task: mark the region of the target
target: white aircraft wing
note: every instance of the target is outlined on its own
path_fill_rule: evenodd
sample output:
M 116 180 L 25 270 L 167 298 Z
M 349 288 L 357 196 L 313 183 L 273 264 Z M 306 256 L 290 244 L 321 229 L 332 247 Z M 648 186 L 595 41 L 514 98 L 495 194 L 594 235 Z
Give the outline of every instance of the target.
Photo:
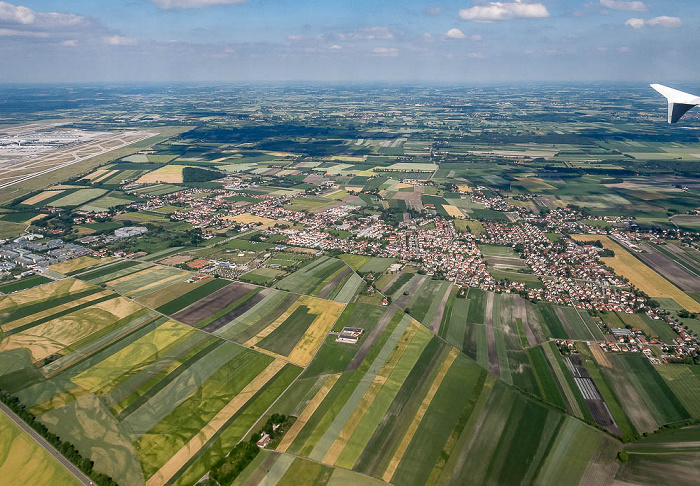
M 700 106 L 700 97 L 659 84 L 650 84 L 651 87 L 665 97 L 668 101 L 668 123 L 676 123 L 687 111 L 696 106 Z

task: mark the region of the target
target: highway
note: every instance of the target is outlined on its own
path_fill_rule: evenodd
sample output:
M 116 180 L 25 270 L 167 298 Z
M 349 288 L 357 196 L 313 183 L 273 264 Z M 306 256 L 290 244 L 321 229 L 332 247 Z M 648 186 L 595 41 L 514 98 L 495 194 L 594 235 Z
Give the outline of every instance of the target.
M 50 444 L 33 429 L 28 425 L 3 403 L 0 403 L 0 410 L 12 420 L 50 454 L 54 457 L 68 470 L 82 483 L 87 486 L 94 486 L 94 483 L 83 473 L 79 470 L 69 461 L 63 456 Z

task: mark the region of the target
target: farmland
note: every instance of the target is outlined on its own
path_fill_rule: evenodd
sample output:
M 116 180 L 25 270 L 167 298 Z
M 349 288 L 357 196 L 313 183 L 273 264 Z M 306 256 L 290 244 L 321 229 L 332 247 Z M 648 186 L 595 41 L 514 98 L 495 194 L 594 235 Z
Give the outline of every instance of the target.
M 0 389 L 17 397 L 33 416 L 120 484 L 156 486 L 207 483 L 231 449 L 250 449 L 272 415 L 285 414 L 284 425 L 237 477 L 233 484 L 612 484 L 614 480 L 651 484 L 696 478 L 700 391 L 698 340 L 699 289 L 697 133 L 665 126 L 659 101 L 632 85 L 621 105 L 618 91 L 604 86 L 508 88 L 460 87 L 257 86 L 235 87 L 70 88 L 85 95 L 72 107 L 52 106 L 28 118 L 58 117 L 62 130 L 97 131 L 132 134 L 164 133 L 125 149 L 16 184 L 0 198 L 0 260 Z M 27 481 L 41 483 L 47 474 L 61 475 L 42 454 L 2 428 L 13 448 L 0 454 L 0 473 L 12 479 L 21 467 Z M 3 107 L 2 151 L 29 149 L 11 142 L 25 127 L 14 124 L 11 96 Z M 53 128 L 28 119 L 29 141 L 53 133 Z M 345 326 L 363 329 L 353 344 L 337 337 Z M 370 30 L 361 34 L 380 40 L 386 33 Z M 32 97 L 39 107 L 54 97 Z M 23 87 L 26 97 L 45 88 Z M 188 127 L 166 127 L 173 119 Z M 361 35 L 346 32 L 344 43 Z
M 0 475 L 2 475 L 4 484 L 11 485 L 19 485 L 29 483 L 39 485 L 61 484 L 72 485 L 82 484 L 32 438 L 18 427 L 3 412 L 0 416 Z

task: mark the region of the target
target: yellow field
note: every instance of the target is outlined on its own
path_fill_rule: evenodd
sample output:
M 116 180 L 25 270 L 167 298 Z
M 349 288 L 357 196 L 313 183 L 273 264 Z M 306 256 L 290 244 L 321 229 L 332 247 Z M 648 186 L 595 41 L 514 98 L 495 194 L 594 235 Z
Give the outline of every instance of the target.
M 146 174 L 145 174 L 138 179 L 135 183 L 182 183 L 183 181 L 182 171 L 187 166 L 173 165 L 167 165 Z
M 94 183 L 101 182 L 109 178 L 119 172 L 119 170 L 115 169 L 108 171 L 97 178 L 93 180 Z
M 283 437 L 276 450 L 281 452 L 285 452 L 325 398 L 341 376 L 340 374 L 334 374 L 328 376 L 321 387 L 307 405 L 294 423 Z
M 143 276 L 151 273 L 160 268 L 156 266 L 152 266 L 147 268 L 112 280 L 105 283 L 108 286 L 114 286 L 121 283 L 126 282 L 135 278 L 137 279 Z
M 102 291 L 56 306 L 33 314 L 28 316 L 11 321 L 1 326 L 3 331 L 7 332 L 46 317 L 82 304 L 99 299 L 110 294 L 110 291 Z
M 302 304 L 309 308 L 309 312 L 317 316 L 299 342 L 288 356 L 289 361 L 303 367 L 307 366 L 331 329 L 345 308 L 345 304 L 306 296 L 301 297 Z
M 29 198 L 22 202 L 22 204 L 33 205 L 43 201 L 49 198 L 64 192 L 63 190 L 47 190 L 33 196 Z
M 459 353 L 455 348 L 451 348 L 450 352 L 441 365 L 439 371 L 411 423 L 382 477 L 383 480 L 389 482 L 394 474 L 414 435 L 421 421 L 447 373 L 455 360 Z
M 358 176 L 367 177 L 371 177 L 378 174 L 374 171 L 377 169 L 382 167 L 380 166 L 376 166 L 376 167 L 369 169 L 364 170 L 357 173 Z
M 31 303 L 42 301 L 47 299 L 81 291 L 91 287 L 91 285 L 80 280 L 70 278 L 49 283 L 25 290 L 6 296 L 0 297 L 0 312 L 4 312 L 12 310 L 18 306 Z
M 322 343 L 328 333 L 344 309 L 345 304 L 303 295 L 295 302 L 279 317 L 255 336 L 245 342 L 244 346 L 256 348 L 256 350 L 274 357 L 284 358 L 293 363 L 303 367 L 307 366 Z M 260 341 L 269 335 L 282 324 L 300 306 L 307 306 L 310 314 L 316 315 L 316 317 L 295 347 L 288 356 L 282 356 L 270 351 L 256 346 Z
M 360 193 L 362 190 L 364 186 L 345 186 L 345 190 L 349 192 L 350 193 Z
M 393 188 L 396 190 L 412 188 L 414 188 L 415 187 L 411 184 L 405 183 L 399 183 Z
M 472 192 L 472 189 L 466 184 L 458 184 L 457 187 L 459 192 Z
M 612 366 L 605 352 L 595 343 L 591 345 L 590 344 L 589 348 L 598 364 L 605 367 L 611 368 Z
M 172 321 L 168 321 L 123 349 L 76 376 L 72 381 L 77 385 L 85 389 L 95 392 L 107 387 L 114 380 L 120 377 L 146 360 L 150 358 L 180 339 L 194 332 L 191 327 Z
M 78 258 L 52 265 L 48 268 L 51 270 L 60 273 L 65 274 L 73 272 L 92 266 L 96 265 L 99 263 L 107 263 L 115 259 L 113 257 L 99 258 L 88 256 L 84 256 Z
M 161 486 L 167 483 L 173 475 L 183 467 L 243 406 L 285 366 L 285 361 L 275 360 L 250 382 L 246 387 L 218 412 L 216 416 L 203 428 L 183 447 L 164 464 L 147 482 L 147 486 Z
M 58 352 L 78 341 L 143 308 L 123 297 L 118 297 L 71 313 L 38 325 L 5 338 L 0 344 L 0 352 L 15 349 L 23 348 L 28 349 L 34 362 L 38 361 Z
M 237 223 L 244 224 L 259 224 L 261 228 L 267 229 L 273 226 L 279 222 L 279 221 L 273 219 L 262 217 L 257 216 L 247 213 L 234 216 L 226 216 L 222 219 L 229 221 L 233 221 Z
M 325 196 L 326 198 L 334 200 L 340 200 L 348 196 L 350 194 L 346 191 L 341 189 L 341 190 L 334 191 L 334 192 Z
M 30 485 L 34 486 L 67 485 L 80 485 L 81 483 L 33 439 L 21 429 L 4 414 L 0 412 L 0 477 L 4 486 L 23 486 Z
M 442 205 L 443 209 L 447 212 L 449 216 L 460 219 L 464 219 L 464 215 L 458 207 L 450 205 Z
M 109 169 L 98 169 L 83 177 L 82 178 L 81 180 L 87 180 L 91 181 L 101 176 L 110 171 Z
M 614 250 L 615 257 L 600 258 L 606 265 L 612 268 L 618 274 L 628 279 L 631 284 L 651 297 L 671 298 L 687 310 L 691 312 L 700 312 L 700 304 L 662 276 L 635 257 L 620 245 L 605 236 L 595 235 L 573 235 L 574 240 L 585 242 L 600 240 L 604 248 Z
M 187 271 L 183 271 L 180 273 L 152 283 L 129 292 L 124 293 L 125 296 L 130 296 L 136 293 L 143 292 L 158 286 L 163 286 L 167 287 L 170 285 L 175 283 L 179 280 L 184 279 L 190 275 Z

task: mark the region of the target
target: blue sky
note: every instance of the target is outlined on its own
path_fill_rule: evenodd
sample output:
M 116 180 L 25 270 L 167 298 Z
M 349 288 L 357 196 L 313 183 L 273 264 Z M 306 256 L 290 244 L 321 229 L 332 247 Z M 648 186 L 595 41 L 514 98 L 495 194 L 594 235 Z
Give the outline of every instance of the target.
M 16 0 L 0 4 L 0 82 L 205 81 L 388 81 L 469 83 L 492 82 L 605 80 L 626 81 L 697 81 L 700 77 L 700 0 L 501 0 L 420 1 L 410 0 L 61 0 Z

